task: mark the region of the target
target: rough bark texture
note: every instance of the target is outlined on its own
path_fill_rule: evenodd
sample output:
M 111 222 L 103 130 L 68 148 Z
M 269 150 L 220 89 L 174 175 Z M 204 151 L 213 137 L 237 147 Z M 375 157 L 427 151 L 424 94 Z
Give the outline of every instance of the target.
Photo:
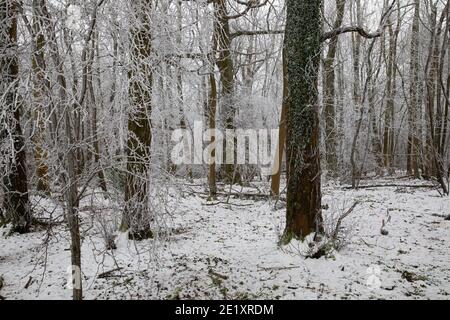
M 10 154 L 7 155 L 8 161 L 4 178 L 4 189 L 3 214 L 6 219 L 12 223 L 13 227 L 12 232 L 25 233 L 29 231 L 32 220 L 31 208 L 29 200 L 28 189 L 27 168 L 25 144 L 21 126 L 20 101 L 18 93 L 18 79 L 19 71 L 17 45 L 17 14 L 16 5 L 10 0 L 0 2 L 0 20 L 2 24 L 0 28 L 0 95 L 5 97 L 5 103 L 3 107 L 7 110 L 6 126 L 0 132 L 2 139 L 12 139 L 12 146 Z
M 313 0 L 287 0 L 287 18 L 285 40 L 289 89 L 287 121 L 287 220 L 283 243 L 287 243 L 293 238 L 302 238 L 314 232 L 322 232 L 321 197 L 321 183 L 319 143 L 318 106 L 318 96 L 317 87 L 321 48 L 321 1 Z
M 129 73 L 130 88 L 129 86 L 130 106 L 128 125 L 127 160 L 127 167 L 125 193 L 125 207 L 122 222 L 121 230 L 128 230 L 130 239 L 142 240 L 153 236 L 150 226 L 150 215 L 148 201 L 148 184 L 150 164 L 150 153 L 152 137 L 151 126 L 151 119 L 153 74 L 149 62 L 151 55 L 152 47 L 151 24 L 150 16 L 152 5 L 152 0 L 141 0 L 129 2 L 136 16 L 138 25 L 131 30 L 131 69 Z
M 235 71 L 234 64 L 231 53 L 231 38 L 229 21 L 227 13 L 227 0 L 218 0 L 214 2 L 215 10 L 215 17 L 216 21 L 214 31 L 217 38 L 218 52 L 217 64 L 221 75 L 221 113 L 225 120 L 225 129 L 231 130 L 235 130 L 235 122 L 234 122 L 236 110 L 234 101 L 235 95 Z M 237 147 L 235 140 L 233 150 L 228 150 L 224 148 L 224 160 L 230 152 L 234 153 L 234 163 L 226 163 L 225 167 L 224 180 L 225 182 L 234 183 L 240 183 L 241 179 L 236 164 L 236 155 Z

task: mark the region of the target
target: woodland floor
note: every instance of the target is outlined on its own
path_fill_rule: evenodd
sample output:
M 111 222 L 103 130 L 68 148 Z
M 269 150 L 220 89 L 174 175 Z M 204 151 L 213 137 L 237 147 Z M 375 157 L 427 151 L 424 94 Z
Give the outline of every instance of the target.
M 98 223 L 100 216 L 119 216 L 120 210 L 112 209 L 108 201 L 86 200 L 82 208 L 83 263 L 84 293 L 86 299 L 343 299 L 450 299 L 450 221 L 446 220 L 450 214 L 450 197 L 441 197 L 435 188 L 385 187 L 352 191 L 338 185 L 326 184 L 323 190 L 325 204 L 329 207 L 324 213 L 327 221 L 343 213 L 357 201 L 361 202 L 344 221 L 345 233 L 348 244 L 338 252 L 333 252 L 319 259 L 306 259 L 299 254 L 302 244 L 296 243 L 281 250 L 277 244 L 284 222 L 285 211 L 281 201 L 274 210 L 275 203 L 263 198 L 251 199 L 230 198 L 229 203 L 208 203 L 202 187 L 187 186 L 183 198 L 177 199 L 180 210 L 165 225 L 165 230 L 172 230 L 160 240 L 151 240 L 138 243 L 130 242 L 123 233 L 116 238 L 117 250 L 106 251 Z M 72 291 L 66 288 L 67 272 L 70 263 L 69 236 L 64 224 L 59 224 L 50 231 L 44 229 L 25 235 L 7 236 L 7 228 L 0 229 L 0 275 L 5 280 L 0 295 L 6 299 L 70 299 Z M 362 184 L 389 184 L 418 185 L 430 183 L 405 179 L 376 179 Z M 49 200 L 35 199 L 35 211 L 44 208 L 56 215 L 61 212 L 60 207 Z M 246 193 L 267 190 L 267 185 L 255 183 L 255 187 L 244 189 Z M 382 220 L 387 221 L 391 217 L 385 228 L 389 235 L 381 235 Z

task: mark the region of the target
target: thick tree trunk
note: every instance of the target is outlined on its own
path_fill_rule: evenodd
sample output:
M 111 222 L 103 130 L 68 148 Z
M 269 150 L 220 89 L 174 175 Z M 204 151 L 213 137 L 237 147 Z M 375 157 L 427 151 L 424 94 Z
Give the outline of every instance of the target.
M 9 160 L 4 178 L 4 199 L 3 204 L 4 216 L 11 222 L 13 227 L 12 232 L 25 233 L 29 232 L 30 226 L 32 222 L 32 216 L 28 190 L 27 165 L 25 143 L 21 126 L 20 101 L 18 93 L 18 82 L 19 72 L 17 42 L 18 35 L 17 30 L 17 11 L 16 4 L 10 0 L 0 2 L 0 19 L 1 23 L 0 30 L 0 95 L 5 97 L 5 105 L 2 107 L 6 109 L 7 121 L 7 128 L 3 128 L 0 133 L 3 139 L 11 136 L 13 149 L 7 156 Z
M 136 16 L 138 26 L 131 30 L 131 69 L 129 73 L 130 88 L 129 93 L 131 103 L 128 124 L 127 163 L 125 194 L 125 207 L 122 220 L 121 230 L 128 230 L 130 239 L 141 240 L 154 237 L 150 227 L 151 218 L 149 210 L 148 185 L 150 165 L 150 155 L 152 138 L 151 123 L 153 72 L 148 60 L 151 56 L 152 48 L 151 22 L 150 17 L 152 6 L 152 0 L 134 0 L 129 2 Z
M 208 106 L 209 110 L 208 109 L 208 114 L 209 126 L 210 130 L 216 130 L 216 123 L 217 101 L 217 87 L 214 73 L 212 71 L 209 76 L 210 88 L 210 94 Z M 209 165 L 208 182 L 210 193 L 211 198 L 215 198 L 217 194 L 216 173 L 216 149 L 214 148 L 211 152 L 211 161 Z M 217 137 L 213 136 L 211 138 L 211 144 L 217 143 L 216 142 Z
M 285 35 L 285 45 L 287 64 L 289 89 L 287 121 L 287 217 L 285 233 L 282 242 L 289 243 L 292 238 L 303 238 L 314 232 L 320 233 L 323 229 L 321 207 L 321 181 L 319 143 L 318 101 L 318 77 L 321 49 L 321 9 L 322 1 L 314 0 L 287 0 L 287 19 Z
M 235 115 L 236 111 L 235 102 L 235 71 L 234 64 L 231 53 L 231 38 L 229 21 L 227 13 L 227 0 L 218 0 L 214 2 L 215 10 L 215 17 L 216 21 L 214 31 L 217 37 L 218 53 L 217 63 L 221 77 L 221 112 L 225 121 L 225 130 L 235 131 Z M 234 139 L 233 148 L 224 147 L 224 158 L 226 162 L 224 168 L 225 172 L 222 174 L 225 182 L 232 183 L 241 183 L 241 178 L 236 164 L 237 150 L 236 139 Z M 226 161 L 232 157 L 235 161 Z M 232 145 L 229 140 L 229 145 Z

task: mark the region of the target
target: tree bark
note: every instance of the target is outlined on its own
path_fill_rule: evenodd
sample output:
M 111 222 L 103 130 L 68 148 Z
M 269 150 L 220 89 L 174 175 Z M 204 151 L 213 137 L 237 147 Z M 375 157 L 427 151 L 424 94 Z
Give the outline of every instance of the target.
M 152 0 L 134 0 L 129 2 L 138 22 L 138 26 L 131 28 L 131 69 L 129 73 L 129 86 L 130 108 L 128 122 L 127 165 L 125 193 L 125 207 L 122 220 L 121 231 L 129 230 L 129 239 L 141 240 L 153 237 L 150 227 L 151 220 L 148 201 L 148 184 L 150 165 L 150 155 L 152 138 L 151 123 L 153 73 L 148 61 L 151 56 L 152 48 L 152 38 L 150 14 L 153 5 Z
M 221 77 L 221 113 L 224 117 L 226 130 L 235 131 L 235 115 L 236 111 L 235 102 L 235 71 L 234 64 L 231 53 L 231 42 L 232 40 L 230 31 L 229 18 L 227 12 L 227 0 L 217 0 L 214 2 L 215 12 L 215 17 L 216 21 L 214 31 L 217 37 L 218 53 L 217 65 L 219 69 Z M 224 152 L 224 158 L 226 162 L 224 169 L 224 180 L 230 184 L 241 183 L 241 178 L 236 164 L 237 150 L 236 139 L 234 139 L 233 146 L 229 151 L 225 145 Z M 234 157 L 234 163 L 228 163 L 227 159 Z M 228 141 L 229 145 L 232 142 Z
M 318 77 L 321 49 L 321 9 L 322 1 L 314 0 L 287 0 L 287 17 L 285 39 L 285 46 L 287 61 L 288 86 L 289 88 L 287 122 L 287 180 L 287 216 L 286 227 L 282 241 L 284 243 L 288 243 L 294 238 L 303 238 L 314 232 L 319 233 L 323 231 L 321 205 L 321 181 L 319 143 L 318 96 Z
M 12 224 L 12 232 L 25 233 L 29 232 L 32 221 L 32 214 L 28 191 L 27 163 L 25 145 L 25 141 L 21 125 L 21 104 L 18 91 L 19 71 L 18 56 L 17 9 L 16 5 L 13 1 L 7 0 L 0 3 L 0 19 L 1 23 L 0 32 L 0 96 L 5 96 L 5 103 L 2 108 L 6 108 L 7 122 L 7 127 L 2 129 L 0 133 L 3 139 L 12 138 L 12 148 L 11 153 L 6 155 L 8 158 L 7 171 L 4 177 L 4 194 L 3 205 L 4 215 Z
M 327 168 L 331 176 L 336 176 L 338 172 L 338 161 L 336 148 L 337 146 L 337 138 L 335 100 L 335 70 L 334 66 L 338 42 L 339 37 L 335 37 L 330 40 L 327 55 L 324 62 L 324 105 L 325 127 L 325 132 L 326 140 L 325 138 L 326 154 Z M 337 29 L 341 27 L 344 17 L 346 0 L 336 0 L 336 18 L 332 29 Z

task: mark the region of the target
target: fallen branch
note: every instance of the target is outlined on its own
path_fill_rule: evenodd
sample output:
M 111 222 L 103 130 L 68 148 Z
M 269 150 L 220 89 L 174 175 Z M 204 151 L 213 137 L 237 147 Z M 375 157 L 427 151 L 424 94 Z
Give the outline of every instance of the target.
M 224 205 L 228 205 L 240 207 L 248 207 L 254 205 L 252 204 L 236 204 L 228 202 L 221 201 L 223 202 L 206 203 L 206 206 L 211 206 Z
M 351 187 L 352 186 L 346 187 L 344 187 L 345 190 L 360 189 L 365 189 L 384 188 L 436 188 L 436 186 L 434 185 L 406 185 L 390 184 L 386 184 L 384 185 L 373 185 L 359 186 L 355 188 Z
M 262 267 L 257 270 L 259 271 L 279 271 L 292 270 L 302 268 L 302 266 L 290 266 L 286 267 Z
M 236 192 L 228 193 L 222 193 L 220 192 L 215 195 L 220 196 L 229 197 L 248 198 L 266 198 L 268 199 L 272 197 L 268 194 L 264 194 L 246 193 L 240 193 Z M 193 192 L 195 193 L 209 196 L 209 193 L 203 192 Z
M 122 268 L 120 267 L 103 273 L 101 274 L 99 274 L 98 278 L 100 279 L 109 278 L 107 277 L 112 277 L 114 272 L 122 270 Z

